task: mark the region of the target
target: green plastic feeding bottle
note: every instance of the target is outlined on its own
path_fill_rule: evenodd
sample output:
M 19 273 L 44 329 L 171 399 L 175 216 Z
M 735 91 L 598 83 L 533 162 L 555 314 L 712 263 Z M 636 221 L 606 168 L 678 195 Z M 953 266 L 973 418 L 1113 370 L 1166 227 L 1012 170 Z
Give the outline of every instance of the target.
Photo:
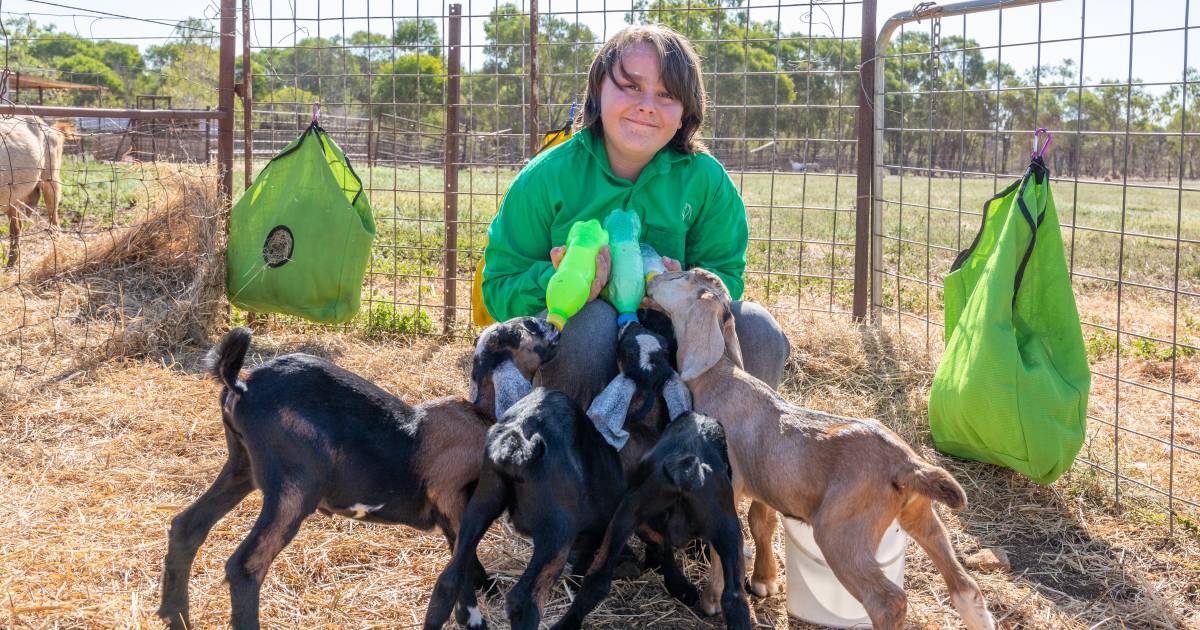
M 629 321 L 637 321 L 636 312 L 643 298 L 645 290 L 645 277 L 643 261 L 639 240 L 641 220 L 635 211 L 615 209 L 605 219 L 604 226 L 609 234 L 612 263 L 609 282 L 607 286 L 607 299 L 618 312 L 617 324 L 619 328 Z
M 568 234 L 565 255 L 548 283 L 546 299 L 548 314 L 546 320 L 561 331 L 568 319 L 580 310 L 587 301 L 596 273 L 596 258 L 601 247 L 609 243 L 609 235 L 596 219 L 574 223 Z

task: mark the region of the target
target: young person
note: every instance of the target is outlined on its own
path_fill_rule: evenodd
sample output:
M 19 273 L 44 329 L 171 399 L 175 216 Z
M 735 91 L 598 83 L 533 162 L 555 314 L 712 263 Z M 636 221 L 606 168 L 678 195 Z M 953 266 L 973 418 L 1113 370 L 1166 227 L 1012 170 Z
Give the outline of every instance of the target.
M 748 372 L 777 388 L 790 347 L 778 323 L 761 305 L 740 301 L 748 235 L 745 207 L 729 175 L 698 139 L 706 101 L 699 59 L 684 36 L 662 26 L 630 26 L 618 32 L 600 48 L 590 68 L 584 106 L 575 121 L 572 139 L 531 159 L 512 183 L 489 230 L 482 292 L 488 311 L 498 320 L 544 312 L 547 284 L 561 258 L 569 229 L 575 222 L 605 218 L 613 208 L 634 209 L 642 219 L 643 240 L 661 254 L 668 269 L 702 267 L 719 275 L 734 299 L 734 317 Z M 587 305 L 566 322 L 556 358 L 541 368 L 539 382 L 574 396 L 585 407 L 616 373 L 616 311 L 598 296 L 609 276 L 611 258 L 607 247 L 597 255 L 597 270 Z

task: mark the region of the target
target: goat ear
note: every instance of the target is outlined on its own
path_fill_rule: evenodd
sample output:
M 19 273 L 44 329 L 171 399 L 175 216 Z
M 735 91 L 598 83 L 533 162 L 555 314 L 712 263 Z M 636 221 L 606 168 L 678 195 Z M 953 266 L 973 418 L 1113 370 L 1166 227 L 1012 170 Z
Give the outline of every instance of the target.
M 594 398 L 586 413 L 604 439 L 618 451 L 623 448 L 630 435 L 623 427 L 636 387 L 634 382 L 622 374 L 618 374 L 603 391 Z
M 532 385 L 524 376 L 511 360 L 506 360 L 493 370 L 491 377 L 494 393 L 495 416 L 498 421 L 511 406 L 532 391 Z
M 705 290 L 690 306 L 680 344 L 680 376 L 686 381 L 696 378 L 714 366 L 726 352 L 727 346 L 731 343 L 731 358 L 741 366 L 741 356 L 736 333 L 732 327 L 732 314 L 715 293 Z

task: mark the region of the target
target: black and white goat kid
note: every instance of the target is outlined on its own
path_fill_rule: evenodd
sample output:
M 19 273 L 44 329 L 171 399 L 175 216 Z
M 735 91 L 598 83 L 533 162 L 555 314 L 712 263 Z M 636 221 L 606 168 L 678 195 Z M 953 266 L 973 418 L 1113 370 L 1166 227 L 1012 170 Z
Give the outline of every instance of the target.
M 523 574 L 507 595 L 506 611 L 513 630 L 536 630 L 548 592 L 558 579 L 573 546 L 578 556 L 590 560 L 600 543 L 609 520 L 625 488 L 625 479 L 617 452 L 610 448 L 574 400 L 559 391 L 539 387 L 512 405 L 489 431 L 479 482 L 467 506 L 452 559 L 436 581 L 425 620 L 425 629 L 442 628 L 453 604 L 471 584 L 469 569 L 480 541 L 493 522 L 507 510 L 515 530 L 533 540 L 533 554 Z
M 462 587 L 468 558 L 474 557 L 479 541 L 494 521 L 507 509 L 516 531 L 533 539 L 533 554 L 525 572 L 507 595 L 506 613 L 514 629 L 537 629 L 549 591 L 556 582 L 573 548 L 576 569 L 589 567 L 614 511 L 626 489 L 627 469 L 621 465 L 624 451 L 635 451 L 638 458 L 655 443 L 662 428 L 654 422 L 642 423 L 663 386 L 658 377 L 668 378 L 673 372 L 667 363 L 665 373 L 660 364 L 668 362 L 667 342 L 660 336 L 656 341 L 636 340 L 636 330 L 624 329 L 618 346 L 634 356 L 634 364 L 646 363 L 645 377 L 609 386 L 586 416 L 573 399 L 555 389 L 537 388 L 506 411 L 488 434 L 486 452 L 479 483 L 467 507 L 453 559 L 438 579 L 425 620 L 426 629 L 441 628 Z M 636 412 L 637 439 L 619 454 L 630 434 L 621 429 L 634 394 L 645 394 L 643 407 Z M 676 394 L 688 395 L 681 382 Z M 623 436 L 614 444 L 614 434 Z M 604 423 L 595 419 L 605 415 Z
M 699 597 L 676 563 L 671 550 L 699 537 L 724 561 L 725 584 L 721 599 L 727 627 L 740 630 L 751 628 L 749 610 L 740 589 L 744 573 L 741 530 L 734 502 L 731 471 L 723 429 L 717 421 L 690 411 L 690 393 L 669 364 L 668 340 L 631 322 L 622 331 L 619 344 L 620 375 L 598 396 L 588 413 L 606 435 L 621 443 L 620 418 L 624 406 L 641 397 L 641 415 L 662 392 L 670 422 L 653 448 L 640 459 L 624 496 L 611 521 L 603 543 L 567 614 L 553 627 L 557 630 L 579 629 L 585 617 L 607 596 L 622 547 L 640 525 L 647 544 L 647 555 L 658 553 L 667 590 L 680 600 L 693 605 Z M 652 522 L 656 525 L 647 532 L 644 524 Z
M 262 509 L 252 530 L 225 565 L 232 606 L 232 628 L 259 628 L 259 592 L 271 562 L 296 534 L 302 522 L 315 511 L 374 522 L 403 524 L 425 530 L 440 528 L 453 550 L 462 516 L 477 479 L 488 426 L 494 422 L 497 408 L 504 408 L 530 390 L 529 377 L 554 354 L 559 333 L 542 320 L 521 318 L 492 326 L 479 339 L 473 359 L 470 401 L 450 396 L 412 407 L 366 380 L 323 359 L 305 354 L 292 354 L 272 359 L 239 378 L 252 335 L 244 327 L 230 331 L 215 349 L 212 373 L 224 385 L 220 399 L 229 458 L 215 481 L 199 499 L 172 520 L 158 615 L 173 629 L 190 628 L 187 582 L 195 555 L 214 524 L 257 488 L 263 493 Z M 457 616 L 460 623 L 474 629 L 486 627 L 478 609 L 474 588 L 462 589 Z M 487 579 L 474 554 L 465 564 L 471 586 L 478 587 Z

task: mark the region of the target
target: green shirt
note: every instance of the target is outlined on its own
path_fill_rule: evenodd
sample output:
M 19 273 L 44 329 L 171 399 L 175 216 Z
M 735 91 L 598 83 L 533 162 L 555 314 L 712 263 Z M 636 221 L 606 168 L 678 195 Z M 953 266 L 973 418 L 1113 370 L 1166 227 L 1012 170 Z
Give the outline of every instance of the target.
M 545 308 L 546 287 L 554 270 L 549 258 L 550 248 L 565 244 L 570 227 L 579 220 L 604 219 L 613 208 L 634 209 L 642 220 L 641 240 L 653 246 L 658 253 L 680 261 L 685 269 L 700 267 L 718 274 L 735 300 L 741 298 L 748 234 L 745 207 L 728 173 L 716 159 L 705 153 L 683 154 L 669 147 L 660 150 L 633 183 L 612 173 L 603 142 L 583 128 L 568 141 L 537 156 L 521 170 L 508 189 L 488 232 L 482 293 L 489 313 L 499 321 L 538 313 Z

